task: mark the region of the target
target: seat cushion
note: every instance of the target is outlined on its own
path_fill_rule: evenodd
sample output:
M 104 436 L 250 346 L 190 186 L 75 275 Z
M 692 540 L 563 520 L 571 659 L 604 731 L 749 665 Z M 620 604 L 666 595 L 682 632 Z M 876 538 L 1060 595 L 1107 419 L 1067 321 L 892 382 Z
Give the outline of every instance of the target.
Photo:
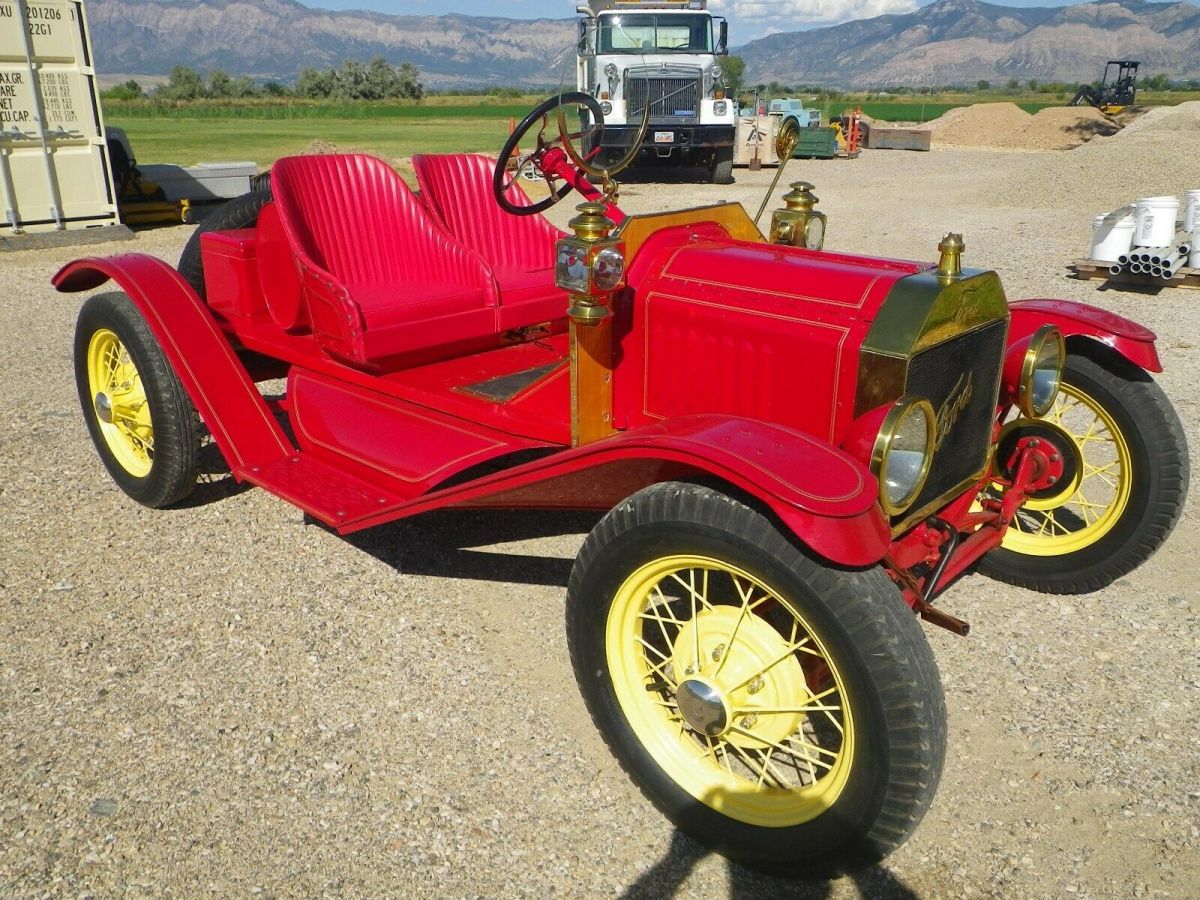
M 459 283 L 435 283 L 414 284 L 347 284 L 347 290 L 358 306 L 363 320 L 363 339 L 368 358 L 375 359 L 437 344 L 447 344 L 478 337 L 492 331 L 494 312 L 487 291 Z
M 497 312 L 499 327 L 505 331 L 538 324 L 566 316 L 567 294 L 555 284 L 553 267 L 529 269 L 517 266 L 495 268 L 494 275 L 499 289 L 500 303 Z

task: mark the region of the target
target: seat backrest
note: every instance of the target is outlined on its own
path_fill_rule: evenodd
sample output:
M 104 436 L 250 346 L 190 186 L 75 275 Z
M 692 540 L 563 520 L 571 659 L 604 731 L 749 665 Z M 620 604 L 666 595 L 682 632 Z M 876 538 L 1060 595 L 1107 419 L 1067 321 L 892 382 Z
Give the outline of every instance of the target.
M 495 160 L 476 154 L 416 155 L 412 160 L 422 195 L 449 233 L 479 254 L 494 268 L 518 267 L 532 269 L 552 267 L 554 261 L 554 242 L 564 234 L 541 215 L 514 216 L 501 209 L 492 195 L 492 182 Z M 531 202 L 515 181 L 507 190 L 506 196 L 513 205 L 526 206 Z
M 450 238 L 434 221 L 401 177 L 385 161 L 361 153 L 286 157 L 276 161 L 272 168 L 272 191 L 293 250 L 346 285 L 409 281 L 490 285 L 491 278 L 477 256 Z

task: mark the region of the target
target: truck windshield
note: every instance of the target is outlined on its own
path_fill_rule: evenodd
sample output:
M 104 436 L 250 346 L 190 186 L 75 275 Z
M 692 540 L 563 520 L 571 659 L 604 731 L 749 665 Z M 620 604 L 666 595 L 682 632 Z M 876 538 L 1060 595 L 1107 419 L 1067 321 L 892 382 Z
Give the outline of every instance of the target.
M 601 17 L 599 23 L 598 52 L 603 54 L 626 53 L 712 52 L 712 39 L 711 18 L 706 15 L 677 15 L 661 16 L 645 14 L 623 14 Z

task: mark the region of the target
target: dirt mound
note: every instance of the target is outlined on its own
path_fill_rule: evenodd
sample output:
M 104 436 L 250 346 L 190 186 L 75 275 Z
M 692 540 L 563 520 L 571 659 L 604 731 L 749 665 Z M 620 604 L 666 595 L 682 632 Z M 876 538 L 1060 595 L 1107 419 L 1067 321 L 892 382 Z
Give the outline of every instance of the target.
M 1089 107 L 1049 107 L 1038 111 L 1026 125 L 1003 138 L 997 146 L 1015 149 L 1040 150 L 1066 150 L 1075 148 L 1098 136 L 1110 136 L 1120 131 L 1120 126 L 1096 109 Z
M 931 124 L 932 141 L 935 146 L 981 147 L 996 147 L 1008 135 L 1025 127 L 1033 117 L 1015 104 L 1008 102 L 978 104 L 949 111 Z
M 1173 106 L 1164 106 L 1152 108 L 1126 126 L 1121 133 L 1122 137 L 1135 135 L 1148 131 L 1161 132 L 1200 131 L 1200 101 L 1189 101 Z

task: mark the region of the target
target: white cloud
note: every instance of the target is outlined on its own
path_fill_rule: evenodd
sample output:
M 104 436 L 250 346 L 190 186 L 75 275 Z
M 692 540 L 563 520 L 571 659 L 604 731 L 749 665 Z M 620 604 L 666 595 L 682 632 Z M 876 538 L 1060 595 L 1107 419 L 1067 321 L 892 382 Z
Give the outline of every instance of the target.
M 912 12 L 919 4 L 913 0 L 722 0 L 721 5 L 732 18 L 736 18 L 741 30 L 753 30 L 761 34 L 777 31 L 797 30 L 806 27 L 831 25 L 857 19 L 865 19 L 887 14 Z

